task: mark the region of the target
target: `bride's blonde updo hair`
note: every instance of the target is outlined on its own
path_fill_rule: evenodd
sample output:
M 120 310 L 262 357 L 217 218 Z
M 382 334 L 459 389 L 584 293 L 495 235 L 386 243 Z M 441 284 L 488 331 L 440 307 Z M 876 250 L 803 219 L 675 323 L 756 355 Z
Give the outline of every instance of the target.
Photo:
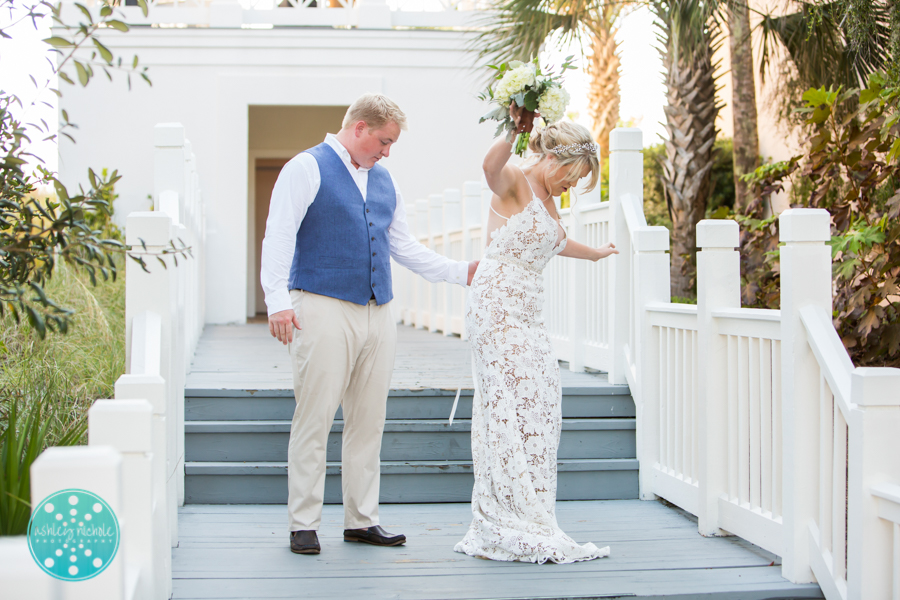
M 575 165 L 571 172 L 578 174 L 585 165 L 590 167 L 590 182 L 585 191 L 591 191 L 596 187 L 600 174 L 600 165 L 596 146 L 589 130 L 584 126 L 568 121 L 559 121 L 541 128 L 535 128 L 529 139 L 529 147 L 537 163 L 548 156 L 556 158 L 557 163 L 553 170 L 570 165 Z

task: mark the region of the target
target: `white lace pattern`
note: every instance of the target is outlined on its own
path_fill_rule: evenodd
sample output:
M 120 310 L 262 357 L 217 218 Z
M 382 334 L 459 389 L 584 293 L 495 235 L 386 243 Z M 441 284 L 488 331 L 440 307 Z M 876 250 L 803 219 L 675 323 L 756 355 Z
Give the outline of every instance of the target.
M 555 513 L 557 478 L 557 452 L 561 429 L 561 386 L 558 366 L 541 316 L 544 295 L 542 271 L 551 258 L 563 250 L 567 240 L 558 241 L 560 226 L 535 196 L 525 210 L 509 218 L 508 223 L 495 232 L 473 280 L 468 294 L 465 325 L 472 349 L 475 387 L 472 420 L 472 448 L 475 478 L 472 499 L 473 520 L 464 539 L 453 548 L 458 552 L 493 560 L 567 563 L 609 556 L 609 547 L 599 548 L 591 543 L 579 545 L 559 528 Z

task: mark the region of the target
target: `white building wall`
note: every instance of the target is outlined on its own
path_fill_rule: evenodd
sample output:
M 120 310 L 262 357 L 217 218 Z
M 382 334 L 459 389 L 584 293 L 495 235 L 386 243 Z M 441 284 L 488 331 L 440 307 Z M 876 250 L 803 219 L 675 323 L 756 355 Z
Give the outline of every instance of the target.
M 121 77 L 111 84 L 101 75 L 85 89 L 67 89 L 60 105 L 81 128 L 75 132 L 77 143 L 61 142 L 59 170 L 66 184 L 85 183 L 87 167 L 118 169 L 123 178 L 117 187 L 119 216 L 147 207 L 147 197 L 152 191 L 152 127 L 159 122 L 182 122 L 195 154 L 207 207 L 207 321 L 213 323 L 243 323 L 248 312 L 248 174 L 248 114 L 250 105 L 348 105 L 364 91 L 382 92 L 396 101 L 406 113 L 410 124 L 383 164 L 395 175 L 408 201 L 477 176 L 494 127 L 476 122 L 487 107 L 474 97 L 483 85 L 482 74 L 471 69 L 476 57 L 465 51 L 467 34 L 452 31 L 328 29 L 170 29 L 144 28 L 124 35 L 111 31 L 102 40 L 127 61 L 136 52 L 142 65 L 150 66 L 151 87 L 133 78 L 130 93 Z

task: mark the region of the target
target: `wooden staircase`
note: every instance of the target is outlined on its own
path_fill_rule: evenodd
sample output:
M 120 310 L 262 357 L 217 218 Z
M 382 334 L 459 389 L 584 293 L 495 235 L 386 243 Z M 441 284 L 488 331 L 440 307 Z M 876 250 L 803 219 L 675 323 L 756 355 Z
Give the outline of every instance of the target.
M 185 502 L 196 504 L 284 504 L 287 499 L 287 453 L 290 425 L 295 403 L 292 389 L 221 389 L 188 387 L 185 399 Z M 396 387 L 390 391 L 381 455 L 381 503 L 464 502 L 470 500 L 473 481 L 470 437 L 472 390 L 463 388 L 453 425 L 447 423 L 456 390 L 436 389 L 407 389 Z M 604 375 L 580 375 L 575 383 L 567 373 L 563 396 L 563 430 L 558 455 L 559 480 L 558 499 L 565 500 L 637 499 L 638 491 L 638 463 L 635 452 L 634 404 L 626 386 L 610 385 Z M 328 440 L 325 503 L 341 503 L 340 462 L 343 421 L 339 408 Z

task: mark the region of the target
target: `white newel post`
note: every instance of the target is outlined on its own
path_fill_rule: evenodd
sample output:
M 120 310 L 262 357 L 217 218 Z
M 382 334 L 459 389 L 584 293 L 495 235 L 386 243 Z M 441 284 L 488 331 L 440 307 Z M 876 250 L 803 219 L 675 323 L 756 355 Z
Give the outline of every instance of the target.
M 177 540 L 172 537 L 172 524 L 177 522 L 177 506 L 175 493 L 167 494 L 167 465 L 171 462 L 166 458 L 174 455 L 175 448 L 174 441 L 167 438 L 165 381 L 157 374 L 142 374 L 132 373 L 120 376 L 115 385 L 115 396 L 117 400 L 147 400 L 152 408 L 152 441 L 151 452 L 153 485 L 152 490 L 152 535 L 154 555 L 153 562 L 154 588 L 158 597 L 169 598 L 172 593 L 172 580 L 171 547 L 177 546 Z M 155 317 L 158 324 L 159 317 L 150 313 L 144 313 L 137 318 Z
M 150 272 L 144 272 L 139 265 L 129 260 L 126 269 L 126 369 L 130 370 L 134 339 L 133 330 L 135 317 L 148 310 L 160 316 L 160 347 L 161 356 L 159 374 L 166 383 L 166 435 L 171 452 L 167 454 L 167 504 L 182 505 L 184 500 L 184 480 L 183 365 L 179 361 L 184 349 L 174 332 L 177 323 L 174 317 L 178 308 L 176 289 L 175 268 L 170 258 L 164 258 L 169 266 L 166 270 L 158 262 L 153 254 L 162 251 L 169 242 L 172 228 L 170 216 L 159 212 L 143 212 L 129 214 L 126 227 L 126 243 L 137 252 L 145 252 L 140 241 L 145 243 L 148 255 L 144 257 Z M 170 534 L 174 545 L 177 541 L 177 513 L 170 516 Z
M 642 131 L 635 128 L 616 128 L 610 135 L 610 196 L 611 212 L 610 239 L 620 251 L 620 255 L 612 257 L 610 268 L 609 294 L 610 306 L 609 314 L 610 350 L 609 381 L 615 384 L 626 384 L 624 348 L 628 342 L 631 286 L 630 257 L 631 252 L 630 235 L 621 203 L 624 196 L 630 194 L 642 201 L 643 195 Z
M 462 230 L 462 202 L 460 190 L 456 189 L 445 189 L 443 195 L 443 221 L 444 255 L 455 260 L 461 260 L 463 256 L 454 256 L 451 250 L 450 233 Z M 455 314 L 453 298 L 458 295 L 460 291 L 458 285 L 445 284 L 444 326 L 443 331 L 444 336 L 450 336 L 454 333 L 453 318 L 460 316 Z
M 96 400 L 88 412 L 88 437 L 90 446 L 113 447 L 122 455 L 122 486 L 123 516 L 120 520 L 122 535 L 121 548 L 128 560 L 126 573 L 129 583 L 137 584 L 135 598 L 148 599 L 163 599 L 169 597 L 154 590 L 154 573 L 163 566 L 155 564 L 153 518 L 152 427 L 152 405 L 146 400 Z
M 819 368 L 800 317 L 800 310 L 806 307 L 817 307 L 830 316 L 832 309 L 831 252 L 825 242 L 830 241 L 830 215 L 825 209 L 788 209 L 779 216 L 781 251 L 781 292 L 783 463 L 783 517 L 784 539 L 783 576 L 796 584 L 814 582 L 810 564 L 808 523 L 817 517 L 817 496 L 819 488 L 818 430 L 819 426 Z
M 123 535 L 127 527 L 126 522 L 128 518 L 123 495 L 122 470 L 122 455 L 111 446 L 76 446 L 72 447 L 51 447 L 41 453 L 31 466 L 31 491 L 32 503 L 36 505 L 51 494 L 68 489 L 79 489 L 93 493 L 105 501 L 116 515 Z M 119 549 L 109 566 L 97 576 L 83 581 L 61 583 L 64 600 L 94 600 L 101 599 L 118 600 L 126 598 L 127 573 L 126 548 L 124 543 L 120 543 Z
M 664 227 L 646 227 L 635 232 L 634 239 L 635 309 L 637 314 L 636 341 L 637 345 L 635 351 L 637 371 L 635 379 L 636 389 L 631 390 L 636 402 L 636 446 L 639 463 L 639 490 L 641 500 L 654 500 L 657 496 L 651 492 L 654 466 L 659 460 L 660 450 L 659 446 L 660 358 L 658 336 L 654 336 L 646 310 L 647 304 L 655 302 L 668 302 L 670 296 L 669 243 L 669 230 Z
M 415 276 L 414 278 L 416 289 L 416 306 L 415 327 L 421 329 L 427 327 L 429 321 L 428 316 L 428 312 L 430 309 L 430 285 L 425 279 L 420 276 Z M 418 199 L 416 202 L 416 231 L 417 239 L 423 244 L 432 248 L 431 240 L 429 212 L 429 203 L 427 199 Z
M 740 308 L 740 279 L 739 226 L 734 220 L 703 220 L 696 226 L 697 247 L 702 250 L 697 254 L 698 290 L 697 306 L 698 318 L 698 380 L 699 489 L 698 516 L 699 533 L 706 536 L 725 535 L 718 525 L 718 502 L 727 485 L 728 385 L 727 381 L 728 365 L 727 338 L 719 334 L 717 321 L 712 314 L 714 310 L 724 308 Z
M 3 597 L 13 599 L 58 600 L 63 600 L 62 581 L 53 577 L 48 576 L 38 565 L 30 553 L 27 536 L 0 536 L 0 581 L 3 587 Z
M 442 196 L 439 194 L 431 194 L 428 201 L 429 211 L 429 245 L 431 249 L 436 251 L 436 246 L 435 237 L 439 236 L 443 237 L 443 217 Z M 437 332 L 439 328 L 438 326 L 439 304 L 440 294 L 444 291 L 439 283 L 427 284 L 430 288 L 430 305 L 428 306 L 429 318 L 429 332 Z M 446 239 L 442 239 L 442 247 L 441 254 L 446 254 Z
M 879 499 L 872 494 L 872 488 L 881 484 L 900 484 L 900 368 L 856 368 L 851 376 L 851 401 L 860 408 L 858 421 L 850 425 L 850 436 L 848 440 L 848 495 L 847 499 L 848 539 L 847 566 L 848 600 L 861 600 L 900 597 L 900 572 L 894 572 L 895 565 L 900 565 L 900 539 L 895 538 L 897 525 L 880 517 Z

